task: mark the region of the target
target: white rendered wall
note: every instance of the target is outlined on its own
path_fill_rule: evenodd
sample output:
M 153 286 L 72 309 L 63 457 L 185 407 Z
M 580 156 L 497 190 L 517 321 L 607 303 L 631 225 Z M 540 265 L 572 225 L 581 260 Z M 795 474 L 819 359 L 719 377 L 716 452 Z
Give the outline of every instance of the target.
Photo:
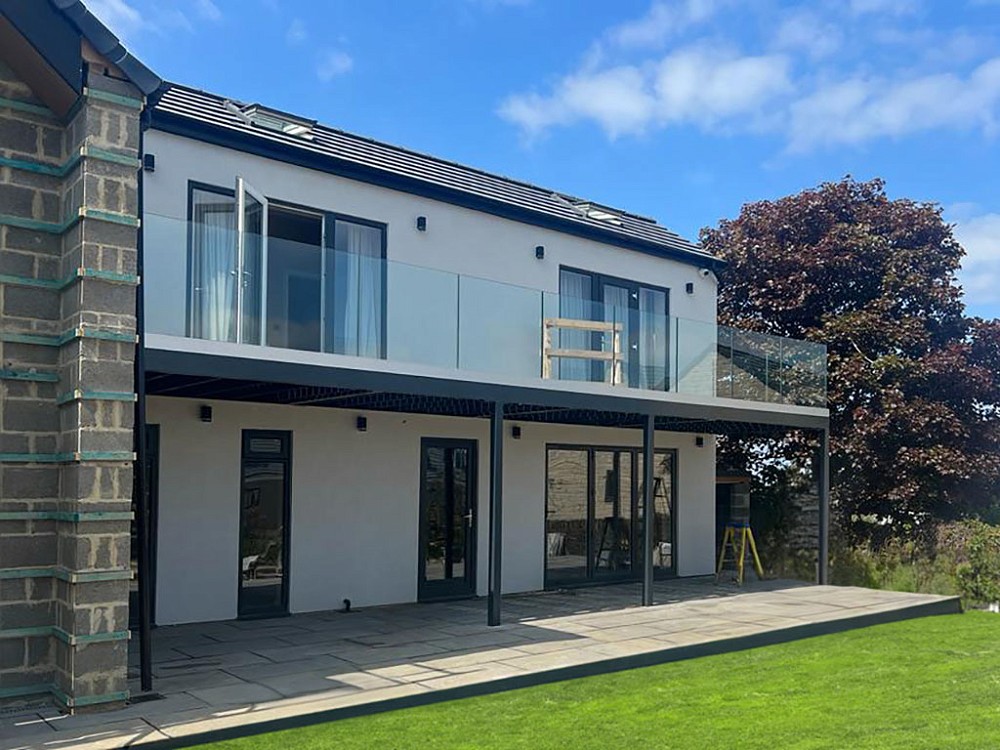
M 488 541 L 488 420 L 367 412 L 368 432 L 356 432 L 356 411 L 150 397 L 147 421 L 160 425 L 160 448 L 156 610 L 158 624 L 229 619 L 236 617 L 238 576 L 238 535 L 241 433 L 244 428 L 292 430 L 290 609 L 297 612 L 338 608 L 346 597 L 358 606 L 416 601 L 417 585 L 420 438 L 451 437 L 479 440 L 477 591 L 486 593 Z M 544 577 L 545 444 L 550 443 L 639 446 L 640 431 L 522 423 L 522 439 L 512 440 L 508 424 L 504 449 L 504 533 L 503 586 L 505 593 L 542 589 Z M 696 448 L 692 434 L 659 433 L 656 447 L 678 449 L 677 483 L 678 574 L 707 575 L 713 571 L 715 450 L 713 438 L 706 436 L 706 447 Z M 197 411 L 203 402 L 213 405 L 213 423 L 200 422 Z
M 145 151 L 156 155 L 156 172 L 144 174 L 144 207 L 146 302 L 151 332 L 185 336 L 186 254 L 186 226 L 189 180 L 230 188 L 239 175 L 270 199 L 386 223 L 388 260 L 557 293 L 560 265 L 568 266 L 670 288 L 670 315 L 709 323 L 716 320 L 716 280 L 702 277 L 697 266 L 571 236 L 444 203 L 295 166 L 150 129 L 145 136 Z M 427 232 L 415 230 L 416 216 L 427 216 Z M 535 246 L 545 246 L 544 260 L 535 259 Z M 694 283 L 695 294 L 685 294 L 685 283 Z M 432 299 L 423 300 L 426 316 Z M 176 222 L 165 222 L 155 217 L 172 217 Z

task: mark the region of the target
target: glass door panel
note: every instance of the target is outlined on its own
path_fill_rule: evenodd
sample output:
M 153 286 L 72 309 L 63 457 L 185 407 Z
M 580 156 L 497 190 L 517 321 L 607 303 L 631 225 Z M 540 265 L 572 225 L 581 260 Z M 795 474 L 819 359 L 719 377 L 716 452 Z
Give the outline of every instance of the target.
M 674 507 L 674 469 L 675 455 L 674 451 L 657 451 L 654 458 L 653 485 L 654 516 L 653 543 L 653 564 L 655 573 L 671 574 L 675 572 Z M 641 478 L 637 494 L 638 518 L 637 528 L 638 532 L 637 543 L 638 559 L 641 560 L 643 543 L 642 530 L 642 517 L 643 488 L 641 477 L 643 477 L 643 456 L 640 451 L 637 455 L 637 476 Z
M 289 511 L 290 438 L 287 433 L 244 431 L 240 516 L 240 587 L 238 599 L 239 617 L 275 615 L 287 612 L 287 538 Z
M 606 382 L 632 384 L 632 378 L 630 373 L 633 347 L 633 307 L 637 293 L 630 287 L 604 282 L 602 289 L 602 298 L 605 320 L 620 327 L 618 339 L 620 352 L 624 359 L 620 364 L 612 362 L 604 378 Z M 613 351 L 614 343 L 614 334 L 606 334 L 604 351 Z
M 237 308 L 237 340 L 242 343 L 259 344 L 263 341 L 263 300 L 266 294 L 266 279 L 262 271 L 267 267 L 267 199 L 246 183 L 242 177 L 238 177 L 236 186 L 237 202 L 238 289 Z
M 589 467 L 587 450 L 550 448 L 547 453 L 546 540 L 546 580 L 553 582 L 583 580 L 588 577 L 589 543 Z
M 628 576 L 632 572 L 634 543 L 633 533 L 632 450 L 597 450 L 593 452 L 594 472 L 594 505 L 592 531 L 593 571 L 595 578 Z
M 191 194 L 191 253 L 190 270 L 189 329 L 191 336 L 216 341 L 237 342 L 237 308 L 239 268 L 236 232 L 236 202 L 232 194 L 215 189 L 193 188 Z
M 419 599 L 424 600 L 470 596 L 475 595 L 475 449 L 475 441 L 425 439 L 422 443 L 421 472 L 421 506 Z

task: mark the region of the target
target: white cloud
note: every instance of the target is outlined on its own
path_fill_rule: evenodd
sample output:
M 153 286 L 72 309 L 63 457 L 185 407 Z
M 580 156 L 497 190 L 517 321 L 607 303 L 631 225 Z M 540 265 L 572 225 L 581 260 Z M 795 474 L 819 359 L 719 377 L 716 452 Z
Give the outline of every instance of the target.
M 528 135 L 536 135 L 551 127 L 589 120 L 594 121 L 612 138 L 674 123 L 693 123 L 706 127 L 724 126 L 735 117 L 747 122 L 758 121 L 769 101 L 790 88 L 787 59 L 779 55 L 763 56 L 741 56 L 735 53 L 711 50 L 706 47 L 688 47 L 667 55 L 654 63 L 641 66 L 621 66 L 604 69 L 584 69 L 563 78 L 549 95 L 531 93 L 509 96 L 498 109 L 504 118 L 519 125 Z
M 291 21 L 286 33 L 286 42 L 291 45 L 297 45 L 304 41 L 307 37 L 307 31 L 305 25 L 301 19 L 296 18 Z
M 352 57 L 345 52 L 337 50 L 329 50 L 323 53 L 316 68 L 316 74 L 320 81 L 325 83 L 330 81 L 349 72 L 353 69 L 354 62 Z
M 222 12 L 213 0 L 195 0 L 195 8 L 197 13 L 203 18 L 209 21 L 216 22 L 221 21 L 223 16 Z
M 851 13 L 855 15 L 878 14 L 886 14 L 899 16 L 911 14 L 920 10 L 922 3 L 918 0 L 850 0 L 849 7 Z
M 1000 102 L 1000 56 L 982 64 L 964 78 L 952 73 L 944 73 L 894 81 L 856 77 L 826 85 L 790 105 L 789 148 L 793 151 L 809 150 L 819 145 L 856 144 L 880 137 L 896 138 L 914 133 L 943 129 L 980 130 L 990 136 L 997 131 Z
M 960 278 L 965 289 L 967 304 L 974 307 L 984 307 L 1000 305 L 1000 213 L 987 213 L 958 221 L 954 230 L 956 238 L 963 246 L 968 254 L 963 260 Z
M 627 47 L 649 47 L 661 44 L 674 34 L 678 34 L 691 26 L 705 21 L 712 17 L 723 4 L 724 0 L 660 0 L 653 4 L 645 16 L 622 24 L 609 31 L 608 38 L 616 44 Z
M 838 50 L 844 41 L 841 29 L 836 24 L 824 20 L 815 13 L 807 10 L 787 13 L 777 28 L 774 35 L 773 43 L 776 49 L 802 53 L 814 59 L 827 58 Z

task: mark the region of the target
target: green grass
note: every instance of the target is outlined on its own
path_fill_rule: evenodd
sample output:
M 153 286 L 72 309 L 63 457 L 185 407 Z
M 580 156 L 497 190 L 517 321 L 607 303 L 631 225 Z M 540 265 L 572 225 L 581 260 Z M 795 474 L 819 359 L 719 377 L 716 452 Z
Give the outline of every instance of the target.
M 732 748 L 736 750 L 797 748 L 1000 748 L 1000 616 L 981 612 L 919 619 L 763 648 L 403 710 L 213 744 L 219 750 L 295 750 L 370 748 L 488 748 L 636 750 L 643 748 Z

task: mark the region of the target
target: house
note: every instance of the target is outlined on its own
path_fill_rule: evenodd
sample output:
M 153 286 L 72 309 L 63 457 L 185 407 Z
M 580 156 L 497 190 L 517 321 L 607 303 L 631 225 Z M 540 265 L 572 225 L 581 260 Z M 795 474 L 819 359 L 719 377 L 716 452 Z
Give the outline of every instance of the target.
M 654 577 L 711 575 L 716 557 L 715 435 L 751 430 L 814 429 L 826 451 L 825 347 L 737 331 L 716 325 L 717 259 L 649 218 L 340 131 L 296 115 L 163 81 L 131 56 L 78 0 L 0 0 L 0 257 L 3 263 L 3 406 L 0 511 L 1 642 L 0 699 L 47 695 L 72 710 L 126 700 L 126 646 L 130 621 L 143 643 L 143 689 L 148 689 L 149 627 L 459 597 L 486 597 L 488 624 L 502 622 L 502 594 L 624 580 L 643 581 L 646 604 Z M 826 579 L 826 477 L 823 473 L 818 571 Z

